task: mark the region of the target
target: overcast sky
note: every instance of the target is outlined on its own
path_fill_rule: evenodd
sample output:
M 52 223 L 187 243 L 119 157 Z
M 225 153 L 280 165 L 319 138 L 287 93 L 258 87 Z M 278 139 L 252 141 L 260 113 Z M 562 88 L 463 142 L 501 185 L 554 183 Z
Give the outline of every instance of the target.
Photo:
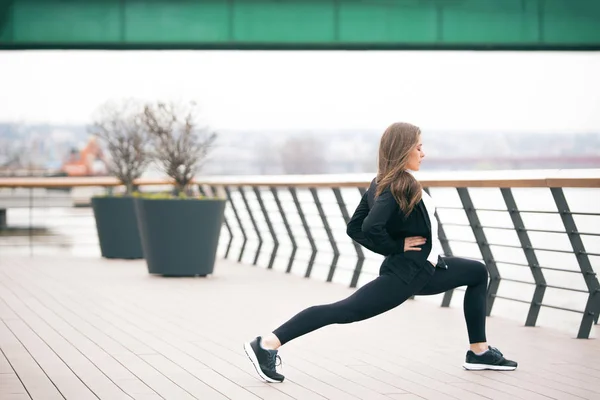
M 129 96 L 151 99 L 194 99 L 203 105 L 207 117 L 215 128 L 384 128 L 393 121 L 409 121 L 428 129 L 460 131 L 478 130 L 542 132 L 600 132 L 600 53 L 485 52 L 313 52 L 171 51 L 167 52 L 67 51 L 0 51 L 0 121 L 67 123 L 87 123 L 96 106 L 105 100 Z

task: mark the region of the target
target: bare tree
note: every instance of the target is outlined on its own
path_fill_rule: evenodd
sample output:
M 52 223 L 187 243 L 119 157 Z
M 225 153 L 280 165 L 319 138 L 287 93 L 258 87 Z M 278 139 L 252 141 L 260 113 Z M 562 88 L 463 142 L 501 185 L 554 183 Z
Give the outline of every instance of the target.
M 319 140 L 313 137 L 306 135 L 292 137 L 286 140 L 281 147 L 281 156 L 284 172 L 287 174 L 314 174 L 325 173 L 327 169 L 323 147 L 323 143 Z
M 166 175 L 173 179 L 177 195 L 189 193 L 189 185 L 201 167 L 213 145 L 217 135 L 207 127 L 200 125 L 196 103 L 192 102 L 183 104 L 157 102 L 148 104 L 144 107 L 143 120 L 152 141 L 155 153 L 155 158 Z
M 134 100 L 126 100 L 119 102 L 110 101 L 105 103 L 98 109 L 92 125 L 90 131 L 105 143 L 109 155 L 106 165 L 109 173 L 115 176 L 126 188 L 126 194 L 130 195 L 134 188 L 134 181 L 140 177 L 151 161 L 151 154 L 148 144 L 147 135 L 141 117 L 142 106 Z

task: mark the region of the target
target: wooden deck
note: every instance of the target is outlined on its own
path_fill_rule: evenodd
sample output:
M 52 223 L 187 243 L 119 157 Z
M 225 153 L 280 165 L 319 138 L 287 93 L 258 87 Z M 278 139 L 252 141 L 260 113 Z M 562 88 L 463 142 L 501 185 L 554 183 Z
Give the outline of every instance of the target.
M 521 365 L 513 372 L 467 372 L 461 368 L 468 342 L 461 308 L 446 309 L 417 299 L 376 318 L 356 324 L 330 326 L 295 340 L 282 348 L 283 371 L 287 379 L 283 384 L 265 384 L 257 378 L 242 349 L 243 341 L 270 330 L 306 306 L 334 301 L 350 294 L 352 289 L 220 260 L 213 277 L 206 279 L 149 277 L 143 261 L 109 261 L 96 259 L 45 257 L 0 257 L 0 399 L 162 399 L 337 399 L 400 400 L 425 399 L 538 399 L 600 399 L 600 343 L 596 340 L 578 340 L 547 328 L 526 328 L 512 321 L 488 317 L 488 340 Z

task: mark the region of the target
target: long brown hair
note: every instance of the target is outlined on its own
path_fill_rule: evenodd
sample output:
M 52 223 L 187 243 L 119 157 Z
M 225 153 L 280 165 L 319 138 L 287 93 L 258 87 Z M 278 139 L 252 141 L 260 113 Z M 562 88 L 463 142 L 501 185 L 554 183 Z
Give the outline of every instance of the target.
M 378 171 L 376 179 L 377 185 L 376 196 L 378 196 L 388 187 L 390 187 L 391 192 L 398 203 L 405 216 L 409 215 L 420 200 L 422 196 L 422 185 L 415 179 L 413 175 L 406 171 L 407 164 L 410 154 L 418 144 L 421 131 L 418 127 L 408 123 L 398 122 L 389 126 L 383 134 L 380 141 L 378 159 Z

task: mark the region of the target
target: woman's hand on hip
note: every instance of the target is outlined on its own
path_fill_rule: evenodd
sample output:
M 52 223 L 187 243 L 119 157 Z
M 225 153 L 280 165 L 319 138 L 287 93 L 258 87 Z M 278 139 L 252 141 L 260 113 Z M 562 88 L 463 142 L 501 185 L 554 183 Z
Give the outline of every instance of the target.
M 420 251 L 421 249 L 420 247 L 416 247 L 422 245 L 426 243 L 426 238 L 419 236 L 415 236 L 411 237 L 406 237 L 404 241 L 404 250 L 405 252 L 410 251 Z

